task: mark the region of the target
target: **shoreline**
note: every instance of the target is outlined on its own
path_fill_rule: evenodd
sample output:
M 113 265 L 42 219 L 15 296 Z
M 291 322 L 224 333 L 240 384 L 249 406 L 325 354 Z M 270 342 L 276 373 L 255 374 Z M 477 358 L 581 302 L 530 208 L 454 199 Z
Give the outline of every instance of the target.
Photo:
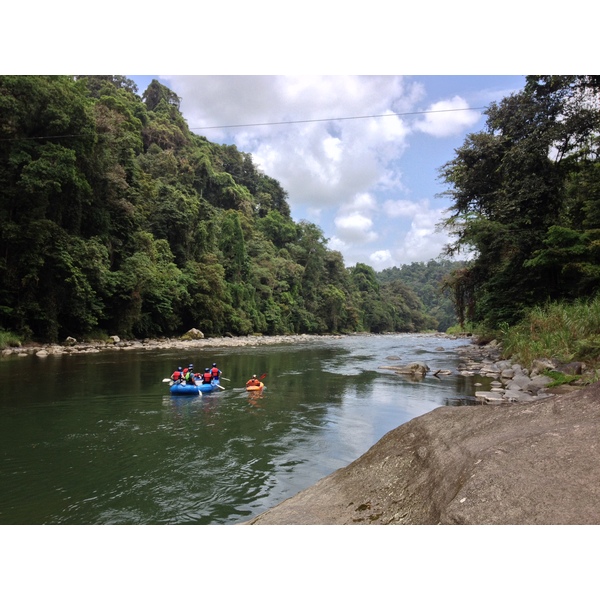
M 457 339 L 463 336 L 452 336 L 443 332 L 421 333 L 390 333 L 378 334 L 366 333 L 332 334 L 300 334 L 265 336 L 211 337 L 193 340 L 183 340 L 179 338 L 169 338 L 134 340 L 121 340 L 115 335 L 108 341 L 79 342 L 75 341 L 61 344 L 27 344 L 22 346 L 5 348 L 0 353 L 1 357 L 35 355 L 40 357 L 113 351 L 142 350 L 158 350 L 183 349 L 183 350 L 219 347 L 252 347 L 283 344 L 297 344 L 326 339 L 340 339 L 353 336 L 418 335 Z
M 491 381 L 491 389 L 486 391 L 480 390 L 475 392 L 474 399 L 484 404 L 511 404 L 517 402 L 528 402 L 573 390 L 576 384 L 547 388 L 552 380 L 541 375 L 542 369 L 551 365 L 541 361 L 530 371 L 509 360 L 500 360 L 500 345 L 493 342 L 480 346 L 474 336 L 449 334 L 442 332 L 392 332 L 384 333 L 357 332 L 340 334 L 295 334 L 268 336 L 262 335 L 209 337 L 197 339 L 165 338 L 137 340 L 122 340 L 117 336 L 112 336 L 107 340 L 79 342 L 69 337 L 63 344 L 26 344 L 22 346 L 5 348 L 0 353 L 0 359 L 34 356 L 44 359 L 51 356 L 63 356 L 107 352 L 173 350 L 189 351 L 207 348 L 253 348 L 265 346 L 304 344 L 327 339 L 342 339 L 346 337 L 413 336 L 433 337 L 441 339 L 463 339 L 471 343 L 457 352 L 463 361 L 455 374 L 464 377 L 479 375 Z

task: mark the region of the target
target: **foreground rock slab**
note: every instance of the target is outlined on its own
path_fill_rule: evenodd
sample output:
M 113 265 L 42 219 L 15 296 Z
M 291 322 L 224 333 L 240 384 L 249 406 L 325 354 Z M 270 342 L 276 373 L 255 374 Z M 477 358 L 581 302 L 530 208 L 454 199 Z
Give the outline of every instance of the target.
M 250 525 L 321 524 L 482 524 L 600 524 L 600 382 L 579 390 L 519 405 L 441 407 L 408 422 L 388 433 L 359 459 L 319 481 L 315 485 L 245 523 Z

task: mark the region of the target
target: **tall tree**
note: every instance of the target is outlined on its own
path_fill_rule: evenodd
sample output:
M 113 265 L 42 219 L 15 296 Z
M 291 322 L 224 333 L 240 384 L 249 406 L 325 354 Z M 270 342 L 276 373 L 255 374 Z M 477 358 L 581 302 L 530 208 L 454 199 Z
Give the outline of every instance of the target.
M 447 193 L 452 199 L 451 214 L 444 224 L 457 238 L 447 249 L 450 256 L 465 248 L 476 253 L 471 266 L 456 274 L 452 283 L 460 307 L 470 307 L 468 318 L 494 326 L 503 321 L 511 323 L 519 319 L 524 309 L 549 297 L 543 270 L 532 268 L 540 265 L 530 261 L 544 245 L 549 229 L 561 222 L 569 205 L 567 183 L 579 163 L 582 151 L 589 157 L 589 145 L 597 138 L 599 121 L 597 80 L 583 76 L 559 78 L 528 76 L 526 89 L 505 99 L 487 109 L 487 123 L 484 132 L 469 135 L 453 160 L 445 164 L 440 171 L 442 180 L 452 187 Z

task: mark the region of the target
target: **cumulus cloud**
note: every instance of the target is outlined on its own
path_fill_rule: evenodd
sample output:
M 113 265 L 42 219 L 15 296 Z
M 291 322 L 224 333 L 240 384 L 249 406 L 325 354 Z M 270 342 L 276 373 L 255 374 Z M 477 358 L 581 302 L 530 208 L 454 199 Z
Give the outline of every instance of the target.
M 377 234 L 372 230 L 373 222 L 371 218 L 357 212 L 347 214 L 336 217 L 334 221 L 339 238 L 346 242 L 363 243 L 368 243 L 377 239 Z
M 251 154 L 255 165 L 268 175 L 279 181 L 288 194 L 288 201 L 294 219 L 307 219 L 321 227 L 331 249 L 341 251 L 347 266 L 363 261 L 378 270 L 399 264 L 428 260 L 439 255 L 449 238 L 435 228 L 442 217 L 441 210 L 432 208 L 427 200 L 411 200 L 415 188 L 427 188 L 421 196 L 433 195 L 431 180 L 435 180 L 434 159 L 440 165 L 445 162 L 453 136 L 464 134 L 481 119 L 480 111 L 470 111 L 463 89 L 443 94 L 448 99 L 430 104 L 428 114 L 417 117 L 409 114 L 420 110 L 427 92 L 426 81 L 398 76 L 238 76 L 203 75 L 161 77 L 181 99 L 181 109 L 191 130 L 217 143 L 235 144 L 239 150 Z
M 175 76 L 166 78 L 172 88 L 182 98 L 181 107 L 192 130 L 217 142 L 234 143 L 241 149 L 251 153 L 257 166 L 280 181 L 289 194 L 289 202 L 292 207 L 338 206 L 347 198 L 358 192 L 368 190 L 387 178 L 393 180 L 388 165 L 405 151 L 410 129 L 394 112 L 408 109 L 423 96 L 422 84 L 408 83 L 405 78 L 393 76 L 348 76 Z M 217 125 L 241 125 L 245 123 L 253 126 L 200 129 Z
M 384 202 L 383 207 L 384 212 L 389 218 L 407 217 L 411 217 L 422 210 L 422 204 L 407 200 L 388 200 Z
M 397 262 L 401 263 L 422 262 L 438 256 L 449 241 L 448 232 L 439 231 L 437 226 L 443 217 L 443 210 L 429 208 L 429 203 L 425 201 L 419 206 L 420 210 L 414 214 L 409 229 L 399 244 L 394 248 L 393 255 Z
M 451 99 L 434 103 L 426 110 L 430 111 L 414 126 L 416 130 L 426 133 L 435 137 L 446 137 L 460 134 L 477 123 L 480 117 L 479 111 L 473 110 L 474 111 L 463 110 L 469 108 L 468 102 L 459 96 L 455 96 Z
M 373 216 L 377 211 L 377 207 L 376 202 L 372 195 L 365 193 L 361 193 L 356 195 L 348 202 L 339 207 L 337 215 L 334 220 L 334 224 L 336 229 L 336 237 L 346 243 L 361 244 L 367 244 L 372 242 L 377 239 L 377 235 L 373 228 L 374 223 Z
M 393 259 L 390 250 L 379 250 L 370 254 L 369 258 L 374 269 L 378 271 L 393 266 Z

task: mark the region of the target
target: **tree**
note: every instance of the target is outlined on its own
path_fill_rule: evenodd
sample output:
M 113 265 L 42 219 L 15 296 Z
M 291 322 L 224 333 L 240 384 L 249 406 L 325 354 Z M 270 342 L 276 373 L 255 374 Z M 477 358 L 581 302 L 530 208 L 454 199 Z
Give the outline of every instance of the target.
M 561 77 L 528 77 L 526 89 L 491 106 L 487 111 L 486 131 L 468 136 L 452 161 L 445 164 L 440 171 L 441 179 L 452 187 L 447 193 L 453 200 L 451 216 L 444 223 L 457 240 L 447 247 L 449 257 L 466 248 L 476 253 L 472 265 L 457 273 L 451 282 L 459 308 L 469 307 L 473 320 L 495 327 L 501 322 L 515 323 L 526 309 L 549 298 L 547 286 L 540 261 L 531 260 L 548 244 L 548 231 L 576 209 L 569 194 L 568 183 L 584 159 L 590 161 L 590 148 L 596 146 L 600 114 L 598 107 L 598 82 L 596 77 L 577 76 Z

